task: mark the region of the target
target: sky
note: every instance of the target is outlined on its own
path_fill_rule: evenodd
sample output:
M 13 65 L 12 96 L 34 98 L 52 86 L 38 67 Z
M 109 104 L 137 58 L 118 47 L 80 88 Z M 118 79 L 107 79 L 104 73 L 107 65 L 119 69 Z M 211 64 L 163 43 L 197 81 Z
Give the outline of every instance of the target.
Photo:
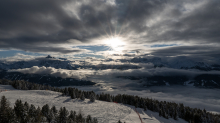
M 101 59 L 116 56 L 139 56 L 174 57 L 185 56 L 200 61 L 218 62 L 220 54 L 220 0 L 39 0 L 35 1 L 25 0 L 2 0 L 0 3 L 0 58 L 4 58 L 25 55 L 31 57 L 51 55 L 55 57 L 64 57 L 73 59 L 89 57 L 97 58 Z

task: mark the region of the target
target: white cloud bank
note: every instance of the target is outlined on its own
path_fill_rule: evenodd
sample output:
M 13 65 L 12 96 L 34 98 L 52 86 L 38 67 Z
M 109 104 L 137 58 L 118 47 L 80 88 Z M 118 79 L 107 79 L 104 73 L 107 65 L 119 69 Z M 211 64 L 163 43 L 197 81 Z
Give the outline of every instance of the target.
M 20 72 L 26 74 L 41 74 L 48 75 L 48 74 L 53 76 L 65 78 L 72 78 L 81 79 L 85 79 L 87 75 L 89 75 L 93 74 L 93 70 L 79 69 L 81 70 L 72 70 L 60 69 L 56 69 L 52 67 L 48 67 L 42 66 L 43 67 L 34 66 L 30 68 L 19 69 L 13 70 L 9 70 L 9 72 Z

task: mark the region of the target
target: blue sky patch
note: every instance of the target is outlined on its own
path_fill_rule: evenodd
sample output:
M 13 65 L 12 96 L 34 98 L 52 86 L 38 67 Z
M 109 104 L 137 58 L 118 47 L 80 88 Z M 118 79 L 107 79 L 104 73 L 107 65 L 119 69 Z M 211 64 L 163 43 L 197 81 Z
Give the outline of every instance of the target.
M 83 59 L 83 58 L 90 57 L 100 58 L 103 59 L 105 57 L 101 55 L 85 54 L 77 54 L 73 56 L 78 57 L 79 57 Z
M 158 47 L 166 47 L 173 46 L 177 46 L 177 44 L 157 44 L 149 46 L 153 48 Z
M 103 51 L 107 51 L 111 49 L 111 47 L 104 45 L 94 45 L 90 46 L 77 46 L 72 48 L 77 48 L 90 50 L 94 52 Z
M 28 52 L 17 50 L 3 50 L 1 51 L 0 49 L 0 58 L 3 58 L 15 56 L 18 52 L 19 53 L 26 55 L 40 56 L 43 54 L 36 53 Z

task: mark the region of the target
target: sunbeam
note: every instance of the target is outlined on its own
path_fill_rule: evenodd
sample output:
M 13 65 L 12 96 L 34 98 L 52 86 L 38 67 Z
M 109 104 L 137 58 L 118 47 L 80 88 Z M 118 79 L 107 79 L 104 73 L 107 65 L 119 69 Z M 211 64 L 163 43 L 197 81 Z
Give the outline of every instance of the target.
M 110 37 L 112 38 L 108 38 L 104 40 L 105 42 L 104 43 L 112 48 L 112 51 L 120 52 L 120 54 L 123 50 L 123 45 L 124 47 L 125 43 L 121 37 L 115 36 Z

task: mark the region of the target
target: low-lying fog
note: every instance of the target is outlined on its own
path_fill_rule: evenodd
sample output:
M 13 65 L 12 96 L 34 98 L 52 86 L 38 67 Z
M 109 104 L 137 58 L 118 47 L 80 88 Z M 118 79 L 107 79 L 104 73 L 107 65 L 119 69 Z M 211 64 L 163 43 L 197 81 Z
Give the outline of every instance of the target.
M 189 106 L 195 108 L 205 109 L 214 113 L 220 113 L 220 89 L 212 89 L 198 88 L 191 86 L 161 86 L 147 87 L 143 87 L 139 86 L 136 82 L 130 80 L 120 79 L 110 79 L 110 76 L 108 81 L 108 78 L 104 79 L 107 81 L 101 81 L 95 86 L 89 86 L 91 87 L 85 86 L 76 86 L 76 88 L 83 90 L 87 90 L 91 91 L 92 90 L 97 93 L 109 93 L 113 95 L 120 94 L 138 95 L 138 96 L 151 98 L 156 99 L 162 101 L 174 102 L 178 103 L 182 103 L 186 106 Z M 127 85 L 124 84 L 126 83 Z

